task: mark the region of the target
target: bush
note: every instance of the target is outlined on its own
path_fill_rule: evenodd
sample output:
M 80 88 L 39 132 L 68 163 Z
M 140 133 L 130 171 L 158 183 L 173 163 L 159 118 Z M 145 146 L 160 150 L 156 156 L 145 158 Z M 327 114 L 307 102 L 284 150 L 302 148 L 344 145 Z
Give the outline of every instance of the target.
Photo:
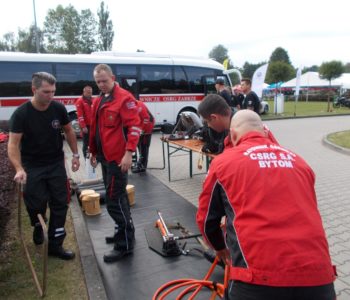
M 7 142 L 3 143 L 0 143 L 0 156 L 2 160 L 0 164 L 0 183 L 1 181 L 0 190 L 0 247 L 1 249 L 1 244 L 3 240 L 4 231 L 7 223 L 11 214 L 11 210 L 15 207 L 14 199 L 14 195 L 15 185 L 13 179 L 15 173 L 13 168 L 8 158 L 7 153 Z

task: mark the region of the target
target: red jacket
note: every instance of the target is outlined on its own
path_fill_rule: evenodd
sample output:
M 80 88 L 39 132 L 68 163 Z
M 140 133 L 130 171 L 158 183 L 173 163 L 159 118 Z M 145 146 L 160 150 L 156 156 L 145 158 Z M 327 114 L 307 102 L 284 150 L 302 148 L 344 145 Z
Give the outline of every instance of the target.
M 137 101 L 137 104 L 140 117 L 141 121 L 143 134 L 152 134 L 153 128 L 154 128 L 155 120 L 153 116 L 150 112 L 145 104 L 141 101 Z
M 98 152 L 96 141 L 96 120 L 98 120 L 98 124 L 102 148 L 105 159 L 110 162 L 115 160 L 119 165 L 127 149 L 128 150 L 134 152 L 137 146 L 141 131 L 140 127 L 141 123 L 137 108 L 136 100 L 129 92 L 115 85 L 111 94 L 112 99 L 104 103 L 101 108 L 99 108 L 103 95 L 99 97 L 94 101 L 92 109 L 92 122 L 90 132 L 89 146 L 91 154 L 95 156 Z
M 331 263 L 327 242 L 320 215 L 317 206 L 317 202 L 314 188 L 315 178 L 313 171 L 302 158 L 274 143 L 268 138 L 258 133 L 251 132 L 242 137 L 238 144 L 231 149 L 227 149 L 213 160 L 203 186 L 203 190 L 200 196 L 197 217 L 197 224 L 204 237 L 215 250 L 223 250 L 227 245 L 231 258 L 230 279 L 254 284 L 272 286 L 314 286 L 328 284 L 335 280 L 335 270 Z M 220 227 L 221 219 L 226 215 L 226 241 Z
M 92 104 L 94 100 L 92 97 L 90 100 L 82 96 L 76 100 L 75 104 L 77 111 L 78 121 L 81 128 L 84 128 L 88 126 L 91 126 L 92 108 Z

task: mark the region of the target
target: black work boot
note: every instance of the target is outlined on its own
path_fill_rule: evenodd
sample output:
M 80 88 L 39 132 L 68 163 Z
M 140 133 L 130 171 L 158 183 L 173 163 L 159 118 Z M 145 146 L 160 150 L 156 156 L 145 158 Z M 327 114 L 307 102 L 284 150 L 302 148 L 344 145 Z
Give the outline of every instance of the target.
M 115 244 L 117 240 L 116 236 L 115 235 L 113 236 L 107 236 L 106 235 L 105 240 L 107 244 L 113 244 L 111 243 Z
M 34 244 L 39 245 L 43 244 L 44 240 L 44 236 L 42 227 L 40 226 L 42 225 L 36 225 L 34 226 L 33 235 L 33 240 Z
M 49 256 L 53 256 L 64 260 L 69 260 L 74 259 L 75 255 L 75 253 L 69 250 L 65 250 L 62 246 L 49 246 L 48 250 L 48 254 Z
M 107 253 L 103 255 L 104 262 L 108 263 L 111 262 L 115 262 L 132 253 L 132 250 L 120 249 L 114 249 Z

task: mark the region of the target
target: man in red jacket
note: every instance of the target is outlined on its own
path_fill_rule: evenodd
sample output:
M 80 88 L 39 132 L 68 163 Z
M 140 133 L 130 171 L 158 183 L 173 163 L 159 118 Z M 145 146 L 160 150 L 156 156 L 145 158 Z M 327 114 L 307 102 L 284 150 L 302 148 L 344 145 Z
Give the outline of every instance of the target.
M 314 186 L 315 176 L 312 170 L 301 157 L 273 142 L 267 137 L 260 118 L 255 112 L 248 110 L 241 110 L 232 117 L 230 133 L 234 147 L 227 149 L 212 161 L 199 201 L 197 216 L 197 224 L 207 242 L 215 249 L 217 254 L 230 268 L 230 282 L 226 292 L 226 299 L 240 300 L 244 299 L 265 300 L 277 299 L 290 300 L 334 300 L 336 296 L 334 291 L 335 269 L 331 263 L 327 241 L 318 209 Z M 224 235 L 220 225 L 223 216 L 225 216 L 226 235 Z
M 79 98 L 77 100 L 75 103 L 78 119 L 79 125 L 81 129 L 83 142 L 83 147 L 82 149 L 83 153 L 85 159 L 87 155 L 87 151 L 89 143 L 89 134 L 91 122 L 91 111 L 93 99 L 92 97 L 92 93 L 93 91 L 91 86 L 88 85 L 84 87 L 83 91 L 83 95 Z
M 139 159 L 132 168 L 132 173 L 141 173 L 146 171 L 147 165 L 148 163 L 149 149 L 151 141 L 153 129 L 154 128 L 155 120 L 153 116 L 145 104 L 141 101 L 137 101 L 138 109 L 141 121 L 142 127 L 142 133 L 141 133 L 138 145 Z M 135 151 L 134 159 L 137 160 L 137 154 Z
M 131 167 L 132 159 L 132 154 L 136 149 L 141 131 L 140 127 L 141 125 L 135 98 L 127 91 L 119 87 L 115 80 L 112 70 L 108 65 L 100 64 L 95 67 L 93 75 L 97 85 L 101 91 L 101 95 L 94 101 L 92 109 L 92 121 L 90 131 L 90 140 L 89 144 L 91 156 L 91 165 L 96 168 L 97 161 L 101 162 L 103 177 L 106 189 L 106 201 L 107 209 L 115 224 L 115 232 L 113 237 L 106 237 L 106 243 L 114 242 L 114 249 L 110 252 L 104 255 L 104 262 L 114 262 L 131 253 L 133 249 L 134 239 L 134 228 L 131 216 L 129 204 L 126 191 L 128 169 Z

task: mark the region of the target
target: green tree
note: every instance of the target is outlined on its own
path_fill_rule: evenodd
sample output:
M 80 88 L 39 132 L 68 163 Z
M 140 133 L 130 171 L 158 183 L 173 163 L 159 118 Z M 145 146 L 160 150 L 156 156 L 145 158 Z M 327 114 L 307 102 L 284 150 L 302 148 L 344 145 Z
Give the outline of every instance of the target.
M 311 72 L 309 71 L 314 72 L 318 72 L 319 66 L 315 65 L 314 65 L 310 67 L 304 67 L 302 71 L 302 73 Z
M 286 50 L 281 47 L 277 47 L 272 53 L 269 61 L 270 63 L 273 62 L 281 61 L 286 63 L 290 65 L 292 65 L 291 64 L 288 53 Z
M 265 62 L 261 62 L 256 64 L 252 64 L 248 62 L 245 62 L 243 66 L 242 75 L 243 78 L 248 78 L 252 79 L 254 72 L 261 66 L 267 63 Z
M 350 63 L 349 62 L 345 64 L 344 69 L 344 73 L 350 73 Z
M 80 30 L 80 47 L 79 52 L 84 53 L 90 53 L 98 50 L 97 35 L 98 37 L 97 26 L 97 22 L 95 18 L 90 9 L 85 9 L 87 10 L 82 10 L 80 16 L 81 21 Z
M 223 45 L 219 44 L 219 45 L 214 47 L 209 53 L 209 58 L 211 58 L 218 62 L 222 64 L 223 63 L 225 59 L 229 58 L 228 53 L 228 51 Z
M 337 61 L 333 60 L 334 61 L 326 62 L 322 63 L 319 69 L 319 76 L 321 79 L 325 79 L 329 81 L 329 87 L 327 103 L 327 111 L 330 112 L 330 99 L 331 85 L 331 81 L 341 76 L 344 72 L 345 68 L 341 61 Z
M 266 77 L 265 81 L 270 84 L 272 83 L 276 83 L 281 81 L 285 81 L 289 80 L 295 76 L 295 70 L 291 64 L 287 51 L 281 47 L 277 47 L 272 53 L 270 57 L 268 70 L 267 71 Z
M 17 51 L 25 52 L 30 53 L 35 53 L 37 52 L 36 45 L 36 39 L 35 26 L 33 25 L 29 28 L 28 32 L 27 30 L 19 29 L 18 34 L 18 38 L 16 47 Z M 43 33 L 38 27 L 39 47 L 39 52 L 44 53 L 46 52 L 43 42 Z
M 272 83 L 276 83 L 281 81 L 284 82 L 289 80 L 294 77 L 295 73 L 295 69 L 289 64 L 283 61 L 276 61 L 274 62 L 270 62 L 269 65 L 265 81 L 270 84 Z
M 15 36 L 16 35 L 12 32 L 7 32 L 9 33 L 4 34 L 2 39 L 0 41 L 0 51 L 16 51 Z
M 104 8 L 104 2 L 102 1 L 100 5 L 100 9 L 98 10 L 97 14 L 99 18 L 99 28 L 98 28 L 100 43 L 99 48 L 104 51 L 107 51 L 112 49 L 113 39 L 114 37 L 113 24 L 111 20 L 109 20 L 109 14 L 108 7 Z
M 56 9 L 50 9 L 44 23 L 45 38 L 46 38 L 48 42 L 48 47 L 47 45 L 48 52 L 55 53 L 78 53 L 80 49 L 80 41 L 79 37 L 80 31 L 80 25 L 81 21 L 78 13 L 75 8 L 71 5 L 65 8 L 61 5 L 58 5 Z

